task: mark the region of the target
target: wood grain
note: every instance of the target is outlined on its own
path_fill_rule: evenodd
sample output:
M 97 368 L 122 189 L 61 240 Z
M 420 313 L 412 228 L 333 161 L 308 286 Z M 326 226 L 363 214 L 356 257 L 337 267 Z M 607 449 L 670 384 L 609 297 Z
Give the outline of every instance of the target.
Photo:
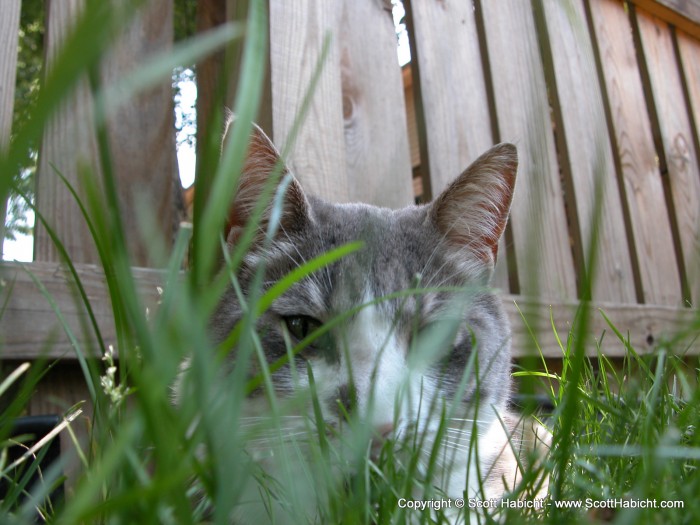
M 209 121 L 213 111 L 220 111 L 220 108 L 215 108 L 217 86 L 220 84 L 225 51 L 221 50 L 200 60 L 197 64 L 197 147 L 198 157 L 202 152 L 202 148 L 209 129 Z M 201 33 L 215 28 L 227 22 L 227 14 L 226 3 L 219 0 L 199 0 L 197 4 L 197 33 Z M 229 104 L 228 100 L 224 102 Z
M 172 241 L 179 218 L 175 215 L 176 199 L 180 188 L 175 147 L 171 78 L 165 77 L 160 84 L 123 104 L 110 114 L 107 126 L 113 171 L 116 180 L 123 224 L 128 234 L 128 245 L 135 264 L 147 265 L 163 259 Z M 87 177 L 99 190 L 101 178 L 92 112 L 92 96 L 87 81 L 84 77 L 67 96 L 60 110 L 54 117 L 45 131 L 39 159 L 37 182 L 37 201 L 39 209 L 64 244 L 73 261 L 95 263 L 99 260 L 91 235 L 75 201 L 57 174 L 56 170 L 68 180 L 85 202 Z M 172 0 L 150 0 L 134 18 L 103 59 L 101 70 L 104 84 L 112 86 L 155 53 L 167 50 L 172 44 Z M 47 63 L 50 68 L 74 22 L 81 14 L 83 2 L 74 0 L 48 2 Z M 37 225 L 35 240 L 35 260 L 58 261 L 58 253 L 44 228 Z M 147 222 L 155 226 L 149 231 L 150 237 L 146 242 L 142 226 Z
M 158 266 L 168 255 L 180 218 L 176 213 L 176 196 L 181 190 L 177 163 L 171 76 L 167 74 L 154 86 L 113 109 L 107 127 L 112 157 L 112 169 L 117 182 L 123 227 L 129 234 L 129 247 L 134 266 Z M 114 85 L 156 54 L 166 52 L 173 47 L 173 0 L 149 0 L 139 11 L 130 24 L 111 47 L 104 59 L 102 73 L 104 85 Z M 146 235 L 142 226 L 149 222 L 156 227 Z
M 233 42 L 224 53 L 226 57 L 226 69 L 232 73 L 227 79 L 226 91 L 223 103 L 230 108 L 235 107 L 235 99 L 237 95 L 244 52 L 246 45 L 246 38 Z M 227 21 L 235 21 L 246 24 L 251 10 L 251 2 L 243 2 L 239 0 L 205 0 L 204 10 L 209 11 L 208 15 L 212 22 L 218 23 L 222 18 Z M 268 48 L 264 60 L 264 77 L 261 88 L 260 101 L 256 122 L 274 141 L 272 113 L 272 101 L 270 73 L 270 64 L 269 41 L 272 34 L 268 33 Z M 212 64 L 216 67 L 223 66 L 223 57 L 217 64 Z M 262 5 L 271 4 L 270 0 L 261 0 Z M 226 12 L 216 14 L 211 12 L 218 9 Z M 199 10 L 201 6 L 201 1 L 198 5 Z M 208 128 L 203 128 L 206 133 Z M 217 108 L 220 112 L 223 108 Z M 210 74 L 213 69 L 209 69 Z
M 3 263 L 0 267 L 0 295 L 2 303 L 9 298 L 8 306 L 0 319 L 0 346 L 2 359 L 34 359 L 44 355 L 59 358 L 76 358 L 75 351 L 50 303 L 35 284 L 29 272 L 44 286 L 86 354 L 97 350 L 95 334 L 90 331 L 84 332 L 87 320 L 85 307 L 80 301 L 71 275 L 57 263 L 35 262 L 27 265 L 16 263 Z M 116 338 L 112 311 L 102 269 L 96 265 L 80 264 L 79 269 L 80 279 L 88 297 L 101 332 L 106 344 L 116 344 Z M 146 304 L 154 307 L 158 298 L 156 286 L 162 286 L 162 274 L 156 270 L 134 269 Z
M 700 132 L 700 41 L 694 39 L 679 30 L 676 34 L 680 58 L 687 89 L 690 117 L 694 124 L 695 128 L 696 152 L 700 152 L 700 138 L 698 135 Z M 691 263 L 686 269 L 688 280 L 693 289 L 700 280 L 700 259 L 695 264 Z M 696 225 L 697 231 L 700 231 L 700 225 Z M 697 297 L 694 303 L 698 303 Z
M 575 298 L 577 293 L 569 236 L 550 117 L 549 104 L 532 11 L 529 3 L 516 0 L 494 2 L 486 1 L 481 2 L 490 66 L 492 74 L 500 140 L 515 143 L 518 147 L 520 166 L 511 216 L 515 254 L 521 294 L 556 299 Z
M 351 200 L 350 185 L 346 170 L 345 142 L 343 128 L 342 92 L 340 69 L 340 51 L 338 39 L 338 30 L 342 10 L 339 3 L 320 0 L 302 0 L 295 2 L 270 1 L 270 34 L 275 36 L 271 40 L 271 73 L 274 140 L 278 147 L 283 148 L 288 139 L 293 124 L 302 107 L 303 100 L 309 86 L 322 52 L 324 40 L 330 35 L 331 47 L 321 72 L 319 82 L 311 100 L 310 107 L 288 160 L 289 165 L 306 190 L 325 199 L 336 202 L 346 202 Z
M 470 2 L 449 0 L 442 2 L 412 1 L 409 6 L 412 12 L 413 57 L 414 83 L 420 83 L 415 91 L 420 98 L 419 104 L 424 114 L 428 165 L 423 167 L 428 169 L 432 196 L 436 196 L 473 161 L 493 144 L 493 138 L 485 80 L 477 34 L 474 10 Z
M 82 333 L 81 327 L 85 317 L 84 307 L 76 301 L 75 288 L 66 272 L 60 265 L 51 263 L 34 263 L 26 265 L 26 271 L 20 263 L 3 263 L 0 267 L 1 288 L 0 299 L 3 303 L 7 300 L 7 307 L 0 321 L 0 357 L 4 360 L 34 359 L 41 356 L 70 360 L 75 359 L 76 355 L 47 300 L 38 290 L 27 271 L 31 271 L 50 293 L 66 321 L 76 335 L 84 349 L 95 348 L 93 335 Z M 594 303 L 589 332 L 593 336 L 586 346 L 590 353 L 595 353 L 594 339 L 607 331 L 603 350 L 607 356 L 622 356 L 625 352 L 625 344 L 616 340 L 604 319 L 597 311 L 602 310 L 609 316 L 618 330 L 629 337 L 634 348 L 641 353 L 652 351 L 659 342 L 677 336 L 688 343 L 688 353 L 695 355 L 700 354 L 700 342 L 693 339 L 694 334 L 687 331 L 692 321 L 700 322 L 700 311 L 682 308 L 613 303 Z M 529 329 L 535 330 L 537 343 L 546 357 L 561 357 L 561 352 L 551 327 L 551 317 L 561 337 L 565 338 L 575 321 L 579 304 L 575 301 L 540 301 L 506 294 L 503 298 L 504 307 L 512 323 L 514 355 L 521 356 L 532 352 L 534 345 Z M 78 265 L 77 270 L 95 311 L 103 336 L 108 344 L 115 341 L 111 309 L 102 271 L 94 265 Z M 156 286 L 163 286 L 163 274 L 155 270 L 134 268 L 133 272 L 146 305 L 155 309 L 158 298 Z M 520 311 L 524 312 L 530 328 L 523 321 Z
M 0 153 L 4 150 L 9 141 L 12 125 L 16 75 L 18 40 L 21 0 L 7 0 L 0 5 L 0 56 Z M 3 243 L 5 235 L 6 200 L 0 196 L 0 216 L 3 220 L 0 224 L 0 254 L 2 254 Z
M 653 15 L 687 32 L 696 38 L 700 38 L 700 1 L 696 0 L 630 0 L 633 4 L 637 5 Z
M 100 177 L 95 131 L 93 125 L 92 97 L 87 78 L 80 78 L 74 88 L 65 98 L 61 107 L 46 127 L 39 155 L 36 181 L 37 189 L 36 203 L 39 210 L 62 241 L 68 253 L 75 262 L 96 263 L 99 258 L 88 228 L 75 201 L 57 173 L 61 173 L 79 193 L 83 197 L 81 176 Z M 48 70 L 52 67 L 66 37 L 70 34 L 73 25 L 82 12 L 84 4 L 83 0 L 52 0 L 47 3 L 47 23 L 45 45 Z M 59 254 L 45 229 L 38 221 L 35 230 L 35 242 L 34 259 L 42 261 L 59 261 Z
M 598 220 L 598 237 L 597 265 L 594 270 L 593 298 L 601 301 L 631 303 L 636 301 L 635 281 L 628 244 L 623 240 L 627 237 L 603 104 L 598 81 L 593 51 L 583 6 L 580 2 L 564 3 L 557 0 L 545 0 L 541 3 L 545 21 L 551 59 L 549 74 L 556 86 L 554 107 L 560 128 L 557 132 L 561 157 L 568 162 L 563 168 L 575 196 L 570 205 L 577 210 L 581 246 L 585 260 L 579 263 L 589 270 L 590 251 L 594 225 Z M 596 217 L 596 205 L 600 205 L 600 216 Z
M 0 148 L 4 148 L 10 135 L 12 120 L 14 100 L 17 60 L 18 38 L 21 0 L 5 0 L 0 6 L 0 48 L 2 52 L 0 56 Z
M 382 0 L 345 0 L 338 38 L 341 57 L 342 100 L 347 171 L 350 199 L 390 208 L 399 208 L 413 203 L 412 174 L 401 72 L 396 55 L 396 35 L 390 8 Z
M 661 154 L 662 170 L 666 171 L 669 183 L 684 266 L 686 270 L 697 267 L 700 262 L 700 171 L 696 154 L 692 129 L 684 99 L 682 76 L 678 70 L 671 32 L 668 25 L 638 10 L 636 18 L 639 30 L 655 108 L 656 122 L 663 150 Z M 693 283 L 688 279 L 689 296 L 683 299 L 696 305 L 700 299 L 700 280 L 695 279 Z
M 684 355 L 700 355 L 700 343 L 697 338 L 697 327 L 700 320 L 700 311 L 668 306 L 595 302 L 589 306 L 589 322 L 585 345 L 587 355 L 594 356 L 597 352 L 596 344 L 601 344 L 601 352 L 608 357 L 624 357 L 628 352 L 626 344 L 617 337 L 603 315 L 607 316 L 613 325 L 637 353 L 644 354 L 652 352 L 661 344 L 669 345 L 670 351 Z M 539 354 L 539 347 L 543 356 L 549 358 L 561 358 L 563 354 L 554 332 L 555 327 L 559 337 L 565 343 L 570 331 L 575 332 L 582 306 L 576 301 L 546 302 L 531 302 L 526 298 L 515 296 L 505 296 L 503 300 L 505 309 L 511 322 L 513 351 L 514 357 Z M 534 331 L 534 337 L 530 332 L 531 327 Z
M 422 113 L 419 121 L 424 123 L 421 141 L 424 150 L 421 154 L 423 175 L 427 180 L 428 195 L 433 198 L 440 194 L 451 182 L 494 143 L 494 135 L 489 108 L 486 77 L 473 6 L 470 2 L 452 0 L 441 2 L 412 1 L 405 4 L 410 13 L 413 58 L 411 66 L 415 71 L 414 94 L 418 99 L 416 105 Z M 501 242 L 493 284 L 500 289 L 508 290 L 507 249 L 505 242 Z
M 691 118 L 695 124 L 696 130 L 700 130 L 700 40 L 692 38 L 687 34 L 679 30 L 676 35 L 684 75 L 688 92 L 690 106 Z
M 667 305 L 681 305 L 681 288 L 662 182 L 660 178 L 654 144 L 634 47 L 629 20 L 622 5 L 614 0 L 600 0 L 587 4 L 592 22 L 592 31 L 597 43 L 606 94 L 607 111 L 613 131 L 617 167 L 622 179 L 621 188 L 629 211 L 636 261 L 638 262 L 643 301 L 648 304 Z

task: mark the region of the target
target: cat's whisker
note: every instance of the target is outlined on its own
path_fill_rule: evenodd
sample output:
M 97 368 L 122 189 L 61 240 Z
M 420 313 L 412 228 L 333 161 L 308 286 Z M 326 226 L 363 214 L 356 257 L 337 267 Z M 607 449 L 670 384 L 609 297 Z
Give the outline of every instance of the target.
M 271 433 L 281 433 L 289 431 L 307 431 L 309 430 L 302 425 L 294 424 L 292 421 L 292 424 L 277 425 L 251 424 L 243 427 L 247 431 L 255 431 Z
M 467 442 L 457 441 L 444 440 L 441 444 L 447 448 L 451 447 L 458 450 L 468 450 L 473 446 L 468 440 Z
M 295 260 L 289 253 L 285 252 L 285 253 L 290 260 L 297 265 L 300 266 L 306 263 L 307 261 L 303 254 L 299 250 L 294 241 L 290 236 L 286 230 L 283 225 L 280 225 L 280 232 L 285 236 L 289 246 L 291 246 L 299 257 L 299 261 Z
M 428 258 L 421 271 L 421 275 L 425 275 L 427 267 L 429 268 L 440 249 L 442 243 L 436 243 L 436 244 Z M 431 272 L 431 276 L 436 275 Z M 429 280 L 428 282 L 430 282 L 430 278 Z M 443 239 L 444 241 L 444 234 Z
M 447 262 L 446 261 L 437 269 L 435 274 L 430 276 L 426 282 L 425 285 L 426 288 L 434 288 L 438 289 L 444 285 L 449 280 L 450 276 L 441 274 L 442 269 L 446 266 Z M 435 281 L 436 276 L 440 277 L 440 281 Z
M 481 421 L 469 421 L 471 422 L 466 422 L 457 425 L 455 424 L 446 427 L 446 430 L 461 432 L 467 431 L 471 429 L 476 427 L 481 428 L 488 428 L 493 423 Z
M 481 431 L 488 429 L 489 425 L 484 423 L 473 422 L 467 425 L 456 427 L 446 427 L 445 431 L 457 434 L 470 433 L 472 430 Z
M 242 421 L 239 425 L 240 428 L 245 429 L 255 428 L 266 429 L 281 427 L 280 426 L 281 421 L 277 421 L 270 419 L 264 419 L 264 418 L 257 421 Z M 286 420 L 285 425 L 286 427 L 289 422 L 293 423 L 298 421 L 300 424 L 305 419 L 301 418 L 299 419 L 294 419 Z
M 239 421 L 264 420 L 273 421 L 276 419 L 304 419 L 308 416 L 289 414 L 278 414 L 280 415 L 252 416 L 242 416 Z
M 277 441 L 284 442 L 296 437 L 303 436 L 307 436 L 311 438 L 315 438 L 316 437 L 306 432 L 288 432 L 283 434 L 272 434 L 264 436 L 259 436 L 248 440 L 249 443 L 268 442 L 273 441 Z
M 461 418 L 453 417 L 449 419 L 449 421 L 454 422 L 465 422 L 472 423 L 474 422 L 482 424 L 490 424 L 491 420 L 480 419 L 466 418 Z
M 291 432 L 293 433 L 276 434 L 265 436 L 260 436 L 246 441 L 250 445 L 256 445 L 270 443 L 287 443 L 290 441 L 297 441 L 293 439 L 302 436 L 307 437 L 309 442 L 317 440 L 316 436 L 307 432 Z

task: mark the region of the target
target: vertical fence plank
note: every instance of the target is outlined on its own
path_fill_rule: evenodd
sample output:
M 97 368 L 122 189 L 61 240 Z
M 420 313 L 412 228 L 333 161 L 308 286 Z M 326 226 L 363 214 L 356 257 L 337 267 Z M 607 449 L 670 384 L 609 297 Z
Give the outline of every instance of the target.
M 627 0 L 652 15 L 664 20 L 676 28 L 687 32 L 694 37 L 700 39 L 700 3 L 696 0 Z
M 700 155 L 700 110 L 700 42 L 683 32 L 679 31 L 676 34 L 679 56 L 681 61 L 687 92 L 690 116 L 692 120 L 695 132 L 695 146 L 696 155 Z M 700 282 L 700 259 L 695 264 L 691 264 L 687 267 L 688 279 L 691 284 Z M 694 301 L 696 306 L 700 300 L 699 296 L 694 296 Z M 700 224 L 695 227 L 700 231 Z
M 0 6 L 0 47 L 1 51 L 0 56 L 0 148 L 3 148 L 9 139 L 11 128 L 13 111 L 16 75 L 18 40 L 21 0 L 5 0 Z
M 83 77 L 63 100 L 61 107 L 54 115 L 45 129 L 39 154 L 36 181 L 36 206 L 62 241 L 73 262 L 98 263 L 99 258 L 90 233 L 75 201 L 57 174 L 56 169 L 80 192 L 81 183 L 79 171 L 88 170 L 98 177 L 98 158 L 95 131 L 93 126 L 92 99 L 87 79 Z M 31 414 L 58 414 L 66 407 L 91 400 L 86 383 L 78 379 L 81 375 L 76 364 L 72 363 L 66 367 L 70 372 L 49 378 L 38 389 L 39 393 L 28 407 Z M 53 66 L 64 42 L 84 8 L 85 3 L 81 0 L 48 0 L 46 4 L 45 54 L 47 71 Z M 59 252 L 37 218 L 34 230 L 34 261 L 60 261 Z M 78 442 L 86 443 L 88 422 L 92 415 L 87 406 L 87 410 L 75 424 Z M 61 398 L 55 404 L 47 399 L 45 387 Z M 76 471 L 77 459 L 66 462 L 66 473 Z M 72 444 L 62 441 L 62 445 L 68 445 L 68 456 L 73 457 Z
M 418 97 L 417 104 L 422 114 L 423 130 L 421 157 L 429 196 L 436 196 L 473 161 L 493 144 L 495 135 L 492 126 L 486 80 L 473 5 L 471 1 L 450 0 L 443 2 L 406 1 L 412 41 L 415 92 Z M 496 271 L 493 281 L 495 286 L 508 290 L 507 259 L 505 242 L 501 242 Z
M 476 158 L 493 144 L 488 100 L 472 2 L 451 0 L 443 2 L 412 1 L 408 6 L 411 11 L 414 79 L 424 116 L 427 151 L 422 156 L 424 165 L 427 157 L 432 197 L 437 195 Z
M 75 201 L 57 174 L 56 169 L 76 188 L 81 188 L 78 171 L 86 169 L 98 175 L 97 149 L 92 112 L 92 98 L 86 77 L 78 81 L 73 91 L 64 98 L 61 108 L 54 116 L 45 130 L 40 152 L 37 174 L 37 206 L 62 241 L 69 255 L 75 262 L 97 263 L 99 259 L 89 231 Z M 47 4 L 45 48 L 47 69 L 51 68 L 65 40 L 83 9 L 83 0 L 49 0 Z M 38 221 L 35 230 L 35 261 L 59 261 L 59 255 L 45 229 Z
M 297 2 L 270 1 L 271 71 L 274 140 L 279 147 L 284 147 L 295 119 L 300 111 L 327 36 L 331 35 L 331 47 L 320 74 L 319 82 L 311 100 L 310 108 L 298 135 L 288 162 L 305 188 L 310 192 L 332 201 L 343 202 L 350 200 L 350 186 L 347 178 L 343 124 L 342 97 L 339 52 L 337 36 L 341 12 L 341 3 L 321 0 L 301 0 Z
M 129 244 L 133 264 L 139 266 L 155 266 L 158 259 L 167 256 L 180 218 L 176 212 L 176 193 L 181 191 L 176 154 L 172 89 L 172 79 L 168 74 L 154 86 L 113 109 L 107 125 L 110 147 L 113 153 L 112 166 L 118 185 L 119 199 L 122 209 L 122 222 L 126 232 L 131 232 Z M 103 85 L 114 85 L 157 53 L 164 53 L 173 47 L 173 0 L 149 0 L 126 28 L 105 57 L 103 70 Z M 145 240 L 141 234 L 143 219 L 153 220 L 160 238 Z M 159 254 L 148 253 L 159 243 L 165 251 Z
M 639 31 L 655 109 L 655 124 L 659 129 L 662 151 L 659 151 L 662 173 L 668 177 L 684 267 L 687 271 L 700 263 L 700 173 L 694 145 L 694 140 L 688 113 L 684 101 L 682 77 L 678 71 L 671 31 L 668 25 L 648 15 L 642 11 L 638 11 L 635 17 Z M 700 301 L 700 282 L 688 282 L 688 291 L 691 297 L 683 297 L 689 302 Z
M 552 134 L 549 105 L 533 16 L 530 3 L 517 0 L 480 2 L 493 81 L 500 140 L 514 142 L 518 147 L 520 158 L 519 178 L 511 214 L 511 220 L 521 293 L 553 298 L 572 298 L 576 296 L 575 274 L 554 142 Z
M 599 0 L 587 4 L 598 49 L 606 90 L 609 118 L 612 124 L 618 165 L 622 178 L 622 185 L 630 215 L 630 221 L 639 269 L 644 303 L 667 305 L 680 304 L 680 282 L 662 185 L 659 175 L 653 140 L 644 98 L 629 22 L 622 4 L 615 0 Z
M 246 39 L 244 38 L 233 43 L 226 52 L 217 53 L 221 58 L 213 62 L 219 62 L 215 67 L 226 67 L 229 74 L 224 95 L 225 104 L 232 108 L 235 104 L 235 99 L 237 95 L 240 70 L 242 63 Z M 257 124 L 274 139 L 273 132 L 271 83 L 270 78 L 270 58 L 269 45 L 270 39 L 274 38 L 270 31 L 268 35 L 268 51 L 265 56 L 264 67 L 264 77 L 260 97 L 260 103 L 256 119 Z M 204 4 L 209 4 L 208 8 L 210 12 L 215 9 L 224 10 L 223 18 L 227 21 L 247 22 L 252 2 L 246 2 L 238 0 L 204 0 Z M 262 6 L 269 7 L 271 0 L 261 0 Z M 215 93 L 210 90 L 209 97 Z M 220 12 L 217 18 L 222 17 Z M 210 131 L 204 127 L 205 132 Z M 215 72 L 211 68 L 210 73 Z
M 598 220 L 598 255 L 593 284 L 593 299 L 621 303 L 636 303 L 635 279 L 626 237 L 625 225 L 603 105 L 598 82 L 595 61 L 583 6 L 580 2 L 561 2 L 557 0 L 545 0 L 541 5 L 546 26 L 551 63 L 548 68 L 556 88 L 551 85 L 557 118 L 560 157 L 568 162 L 562 168 L 569 180 L 575 202 L 569 202 L 577 211 L 581 247 L 588 267 L 590 242 L 595 221 Z M 596 218 L 596 199 L 600 199 L 600 216 Z
M 222 101 L 216 101 L 217 88 L 221 80 L 225 51 L 221 50 L 201 59 L 196 65 L 197 98 L 196 103 L 197 140 L 196 145 L 199 163 L 204 155 L 206 138 L 211 131 L 209 122 L 215 111 L 224 112 L 223 108 L 214 106 Z M 201 33 L 215 28 L 227 22 L 227 8 L 226 3 L 219 0 L 199 0 L 197 4 L 197 33 Z M 224 100 L 224 105 L 230 102 Z M 271 133 L 271 129 L 266 130 Z
M 146 207 L 157 215 L 162 236 L 160 243 L 166 249 L 173 234 L 176 166 L 171 87 L 171 80 L 168 75 L 158 86 L 119 107 L 107 124 L 124 225 L 128 228 L 130 247 L 136 264 L 148 264 L 148 250 L 138 234 L 139 206 Z M 53 117 L 45 132 L 41 148 L 37 180 L 37 206 L 62 240 L 74 263 L 98 263 L 99 259 L 91 237 L 77 205 L 54 170 L 53 165 L 83 195 L 81 172 L 99 176 L 98 158 L 92 112 L 92 95 L 84 77 L 65 98 L 61 108 Z M 132 68 L 151 55 L 168 48 L 172 42 L 172 0 L 152 0 L 121 37 L 104 59 L 102 72 L 104 84 L 115 85 Z M 90 398 L 77 363 L 69 363 L 60 374 L 51 374 L 42 385 L 30 408 L 33 413 L 62 411 L 65 407 Z M 82 0 L 52 0 L 47 3 L 46 57 L 48 69 L 52 67 L 65 39 L 69 35 L 85 4 Z M 35 259 L 56 262 L 60 257 L 45 230 L 39 224 L 35 231 Z M 62 398 L 58 403 L 47 403 L 48 390 Z M 90 418 L 91 409 L 88 405 L 84 418 Z
M 160 244 L 165 250 L 170 245 L 176 224 L 175 207 L 175 192 L 178 186 L 171 90 L 171 80 L 168 76 L 158 86 L 126 102 L 110 115 L 107 127 L 123 220 L 129 233 L 129 246 L 135 265 L 146 265 L 152 262 L 148 257 L 149 247 Z M 92 114 L 92 96 L 86 79 L 81 79 L 64 101 L 62 108 L 53 118 L 45 133 L 40 156 L 37 183 L 37 199 L 39 209 L 64 243 L 73 260 L 77 262 L 98 263 L 99 259 L 88 229 L 76 203 L 54 170 L 53 165 L 82 194 L 82 172 L 99 177 L 98 158 Z M 172 44 L 172 0 L 150 0 L 103 59 L 102 73 L 104 84 L 114 86 L 130 70 L 150 55 L 166 49 Z M 47 21 L 47 64 L 50 68 L 66 37 L 82 11 L 84 2 L 76 0 L 58 1 L 48 1 Z M 35 252 L 37 260 L 56 261 L 59 255 L 41 225 L 36 228 Z M 161 238 L 144 240 L 140 234 L 140 223 L 145 213 L 151 213 Z
M 0 7 L 0 51 L 0 90 L 0 152 L 5 148 L 9 140 L 13 116 L 14 99 L 16 75 L 18 38 L 21 0 L 5 0 Z M 5 230 L 6 200 L 0 196 L 0 258 L 2 253 Z
M 677 37 L 678 45 L 685 79 L 689 97 L 691 116 L 694 122 L 696 131 L 700 132 L 700 42 L 683 32 L 677 31 Z
M 339 39 L 341 58 L 342 100 L 347 169 L 350 199 L 393 208 L 403 207 L 413 202 L 412 174 L 401 72 L 396 55 L 396 36 L 391 13 L 391 3 L 380 0 L 344 0 Z

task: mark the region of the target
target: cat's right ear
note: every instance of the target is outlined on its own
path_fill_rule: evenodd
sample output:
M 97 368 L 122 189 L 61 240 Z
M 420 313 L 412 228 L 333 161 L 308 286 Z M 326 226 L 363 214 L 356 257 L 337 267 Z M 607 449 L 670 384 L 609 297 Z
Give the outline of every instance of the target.
M 252 216 L 257 204 L 263 196 L 270 177 L 276 173 L 280 182 L 289 171 L 281 159 L 280 155 L 272 142 L 259 126 L 253 124 L 248 150 L 238 184 L 238 188 L 231 206 L 224 233 L 228 244 L 232 246 L 236 243 Z M 286 188 L 280 220 L 280 231 L 289 232 L 298 230 L 307 222 L 309 214 L 309 206 L 308 201 L 298 181 L 293 177 Z M 262 214 L 254 240 L 254 244 L 263 239 L 273 211 L 273 200 L 272 195 Z M 224 140 L 234 121 L 233 115 L 228 115 Z
M 499 240 L 506 226 L 514 191 L 518 160 L 516 146 L 504 143 L 495 146 L 482 155 L 471 165 L 437 197 L 431 206 L 432 219 L 448 243 L 460 250 L 467 249 L 483 264 L 490 268 L 495 264 Z

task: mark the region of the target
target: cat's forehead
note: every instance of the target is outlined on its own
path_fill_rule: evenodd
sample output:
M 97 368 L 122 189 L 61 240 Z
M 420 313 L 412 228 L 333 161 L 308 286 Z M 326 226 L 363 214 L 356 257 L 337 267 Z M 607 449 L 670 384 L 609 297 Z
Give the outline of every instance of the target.
M 313 199 L 312 204 L 313 224 L 318 240 L 328 244 L 335 244 L 362 241 L 368 253 L 384 251 L 388 253 L 403 252 L 414 247 L 411 239 L 420 239 L 424 241 L 434 232 L 427 232 L 426 215 L 425 208 L 415 206 L 398 210 L 393 210 L 360 203 L 340 204 L 333 204 Z
M 335 311 L 344 311 L 371 300 L 382 298 L 401 291 L 438 282 L 445 285 L 445 276 L 439 275 L 448 270 L 438 249 L 440 236 L 427 218 L 427 210 L 422 207 L 413 207 L 400 210 L 393 210 L 361 204 L 331 204 L 317 200 L 311 200 L 312 219 L 297 239 L 299 244 L 293 248 L 305 261 L 348 243 L 359 241 L 363 244 L 357 251 L 341 259 L 299 286 L 313 288 L 315 293 L 306 295 L 324 299 L 325 308 Z M 398 300 L 382 301 L 380 309 L 393 314 L 399 302 L 405 309 L 412 301 Z
M 316 239 L 320 250 L 326 251 L 351 242 L 360 241 L 363 247 L 340 263 L 346 272 L 362 272 L 356 276 L 366 283 L 379 279 L 385 282 L 386 288 L 395 290 L 409 285 L 415 274 L 423 270 L 434 251 L 439 237 L 426 220 L 426 212 L 423 208 L 415 207 L 398 210 L 393 210 L 361 204 L 333 204 L 322 203 L 314 206 L 313 212 L 312 237 Z

